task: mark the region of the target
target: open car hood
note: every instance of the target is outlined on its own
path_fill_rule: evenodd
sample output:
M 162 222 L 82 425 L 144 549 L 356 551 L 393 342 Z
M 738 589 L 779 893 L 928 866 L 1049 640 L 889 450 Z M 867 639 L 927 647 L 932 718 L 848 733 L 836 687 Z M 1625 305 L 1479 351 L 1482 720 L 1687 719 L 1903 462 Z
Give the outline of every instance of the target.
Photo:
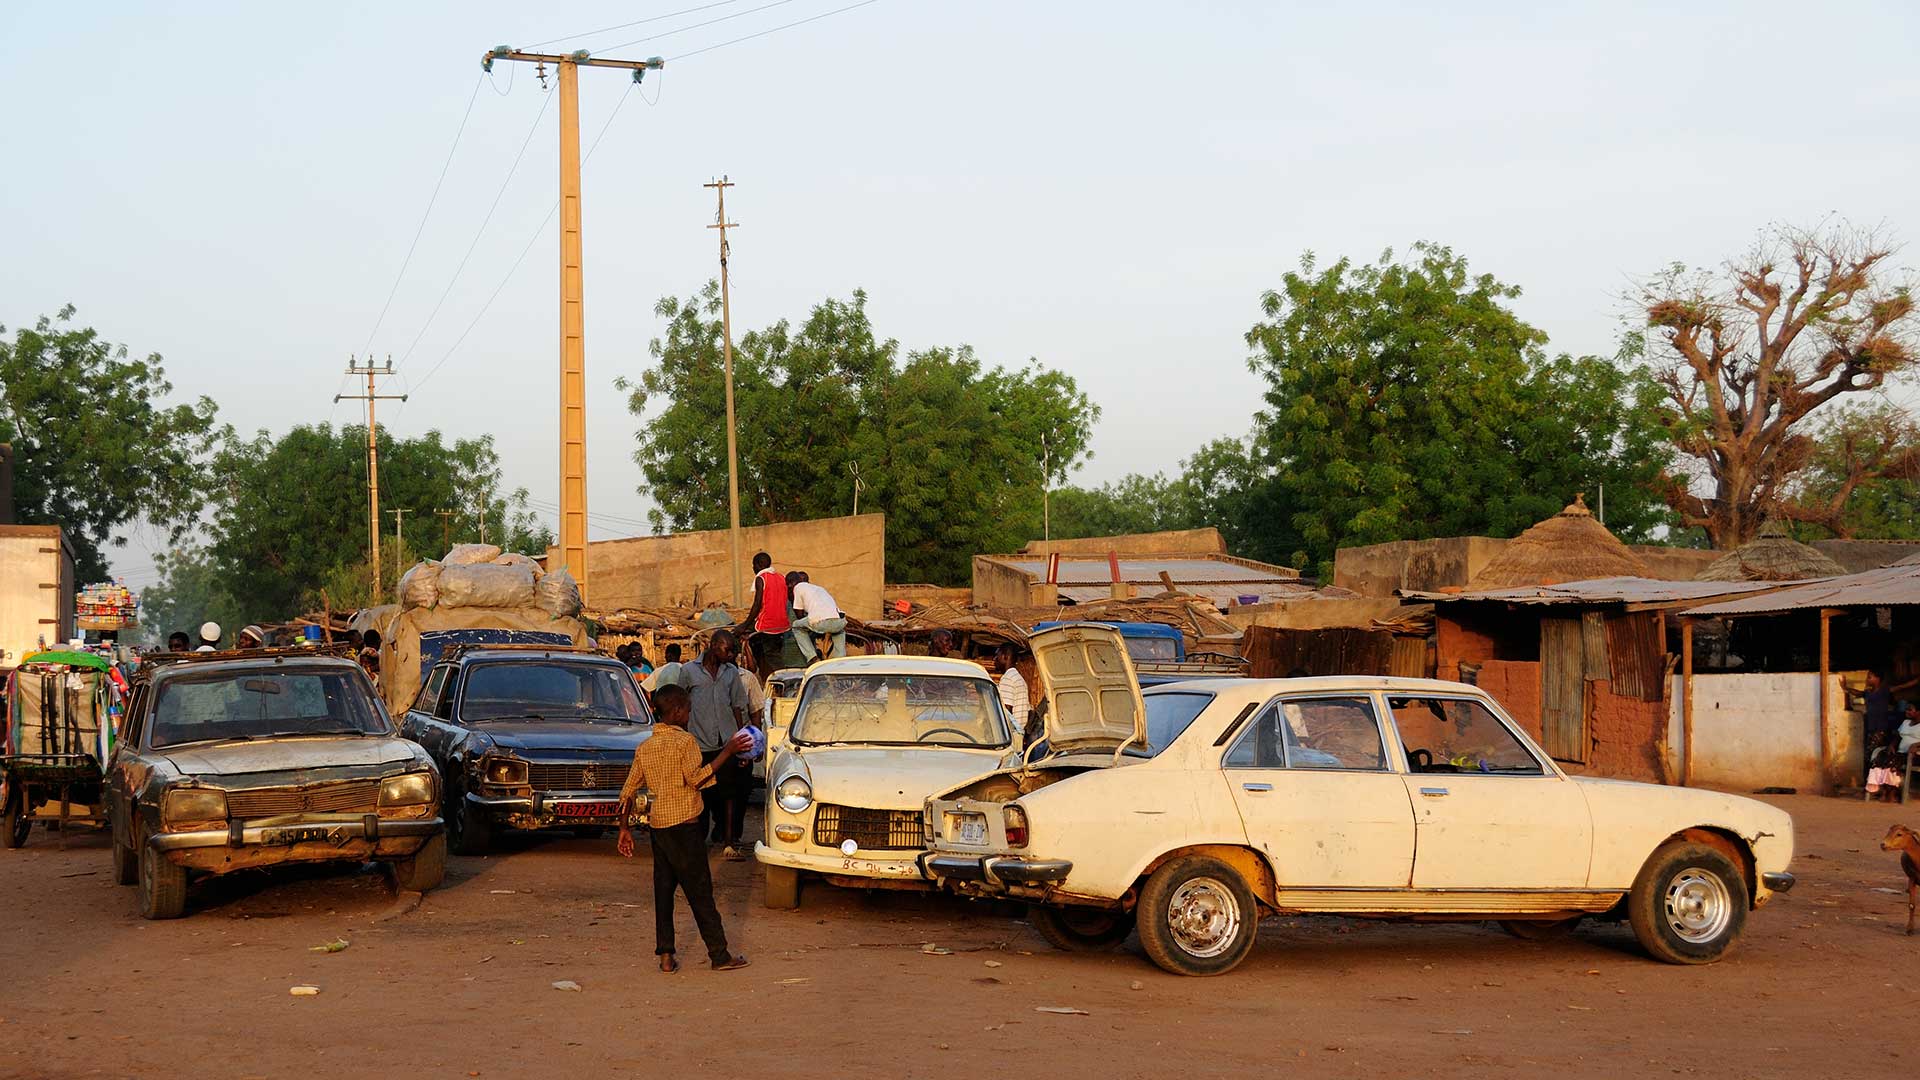
M 1144 706 L 1134 670 L 1121 634 L 1111 626 L 1075 622 L 1034 633 L 1028 640 L 1044 687 L 1047 707 L 1043 728 L 1053 752 L 1081 750 L 1115 750 L 1124 744 L 1146 745 Z

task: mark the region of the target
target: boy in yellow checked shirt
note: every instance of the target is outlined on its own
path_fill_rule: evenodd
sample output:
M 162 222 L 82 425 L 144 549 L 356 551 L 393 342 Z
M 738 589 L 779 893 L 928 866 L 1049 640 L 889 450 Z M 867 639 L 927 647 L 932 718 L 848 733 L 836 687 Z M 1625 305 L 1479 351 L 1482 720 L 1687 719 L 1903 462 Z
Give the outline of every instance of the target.
M 652 796 L 648 824 L 652 848 L 656 944 L 661 972 L 674 973 L 679 967 L 675 954 L 674 893 L 676 886 L 685 894 L 715 971 L 735 970 L 749 965 L 747 957 L 730 953 L 712 891 L 712 882 L 701 818 L 704 803 L 700 791 L 714 783 L 713 771 L 753 745 L 750 732 L 738 731 L 711 763 L 703 766 L 697 741 L 685 730 L 691 713 L 687 690 L 677 685 L 662 685 L 652 696 L 657 722 L 653 735 L 638 747 L 619 802 L 620 829 L 618 849 L 622 856 L 632 858 L 635 844 L 626 818 L 642 785 Z

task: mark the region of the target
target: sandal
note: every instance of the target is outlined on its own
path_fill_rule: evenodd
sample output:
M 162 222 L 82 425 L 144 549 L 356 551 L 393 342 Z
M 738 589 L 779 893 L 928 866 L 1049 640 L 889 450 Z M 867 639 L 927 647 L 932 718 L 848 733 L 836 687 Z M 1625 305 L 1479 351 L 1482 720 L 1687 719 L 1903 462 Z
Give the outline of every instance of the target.
M 726 971 L 742 969 L 750 965 L 750 960 L 743 955 L 733 954 L 726 962 L 714 965 L 713 970 L 718 971 Z
M 662 973 L 672 974 L 679 972 L 679 965 L 674 953 L 664 953 L 659 956 L 660 969 Z

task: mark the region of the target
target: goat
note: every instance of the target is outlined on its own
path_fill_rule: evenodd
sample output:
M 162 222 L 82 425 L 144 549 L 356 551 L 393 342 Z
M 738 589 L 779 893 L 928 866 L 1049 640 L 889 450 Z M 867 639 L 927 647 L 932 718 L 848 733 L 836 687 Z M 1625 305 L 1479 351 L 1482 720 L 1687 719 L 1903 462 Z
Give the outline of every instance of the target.
M 1907 890 L 1909 912 L 1906 933 L 1909 937 L 1915 933 L 1916 893 L 1920 891 L 1920 833 L 1904 825 L 1892 825 L 1881 842 L 1882 851 L 1900 851 L 1902 868 L 1909 882 Z

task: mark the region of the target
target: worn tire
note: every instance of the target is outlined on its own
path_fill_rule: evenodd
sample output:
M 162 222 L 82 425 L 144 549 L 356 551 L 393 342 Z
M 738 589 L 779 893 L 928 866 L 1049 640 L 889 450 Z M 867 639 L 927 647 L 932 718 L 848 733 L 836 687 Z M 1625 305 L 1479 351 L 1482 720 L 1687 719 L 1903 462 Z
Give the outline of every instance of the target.
M 444 880 L 448 850 L 446 835 L 442 833 L 432 837 L 411 857 L 391 861 L 389 865 L 392 872 L 396 889 L 400 891 L 425 892 L 438 887 Z
M 1060 950 L 1073 952 L 1106 951 L 1120 946 L 1134 929 L 1135 913 L 1083 907 L 1057 907 L 1036 905 L 1028 909 L 1028 922 L 1049 944 Z
M 1164 969 L 1177 974 L 1196 976 L 1220 975 L 1235 968 L 1250 952 L 1257 936 L 1258 910 L 1252 891 L 1230 865 L 1210 856 L 1191 855 L 1172 860 L 1152 873 L 1143 888 L 1135 911 L 1140 940 L 1149 958 Z
M 0 841 L 6 848 L 15 849 L 22 847 L 26 841 L 32 824 L 31 819 L 25 816 L 22 797 L 19 792 L 10 790 L 4 803 L 4 811 L 0 811 Z
M 493 834 L 491 822 L 486 819 L 485 815 L 466 800 L 462 791 L 450 790 L 444 816 L 448 843 L 453 853 L 461 855 L 484 855 L 492 848 Z
M 187 886 L 187 874 L 185 869 L 172 863 L 145 843 L 141 836 L 136 844 L 139 893 L 142 917 L 151 920 L 179 918 L 184 912 Z
M 1525 941 L 1538 942 L 1558 941 L 1568 938 L 1584 918 L 1577 916 L 1572 918 L 1550 921 L 1502 920 L 1498 922 L 1501 928 L 1514 937 Z
M 800 906 L 801 876 L 799 871 L 785 867 L 763 865 L 764 890 L 763 903 L 766 908 L 780 910 L 794 910 Z
M 1705 964 L 1717 961 L 1731 949 L 1741 935 L 1751 905 L 1749 892 L 1742 869 L 1722 851 L 1704 844 L 1676 841 L 1659 848 L 1642 868 L 1627 899 L 1628 918 L 1637 939 L 1655 959 L 1674 964 Z

